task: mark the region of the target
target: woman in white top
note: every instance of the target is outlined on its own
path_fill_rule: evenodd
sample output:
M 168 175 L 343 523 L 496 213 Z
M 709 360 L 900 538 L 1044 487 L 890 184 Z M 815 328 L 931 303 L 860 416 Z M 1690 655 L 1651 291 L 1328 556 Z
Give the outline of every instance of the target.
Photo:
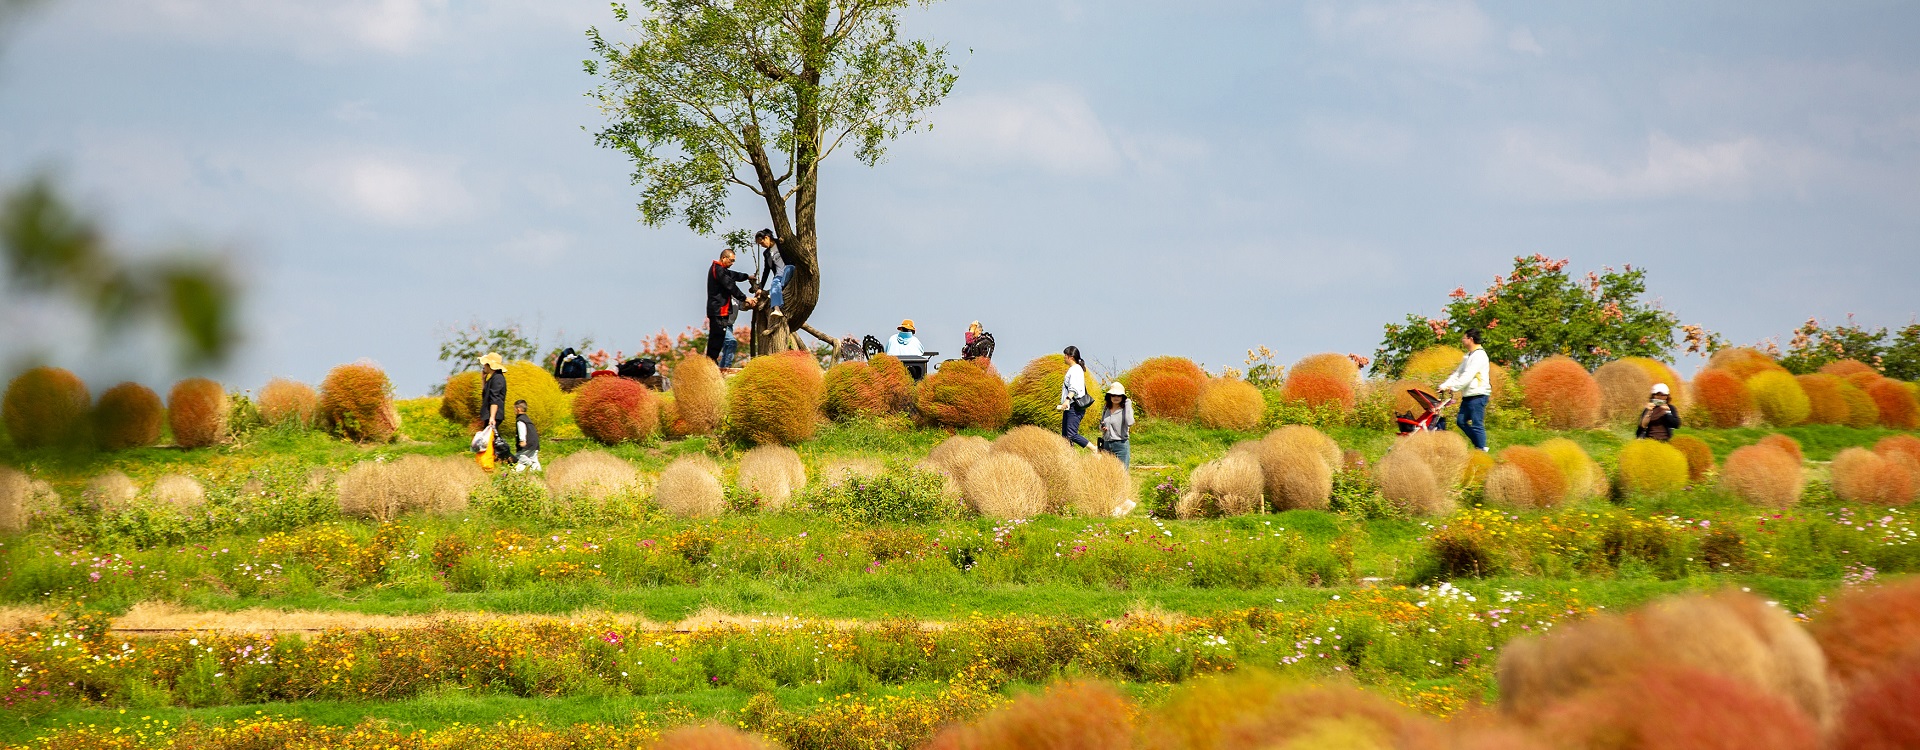
M 1079 434 L 1083 418 L 1092 401 L 1086 390 L 1084 363 L 1076 346 L 1068 346 L 1062 351 L 1069 365 L 1064 377 L 1058 409 L 1063 412 L 1062 435 L 1077 446 L 1095 450 L 1095 445 Z

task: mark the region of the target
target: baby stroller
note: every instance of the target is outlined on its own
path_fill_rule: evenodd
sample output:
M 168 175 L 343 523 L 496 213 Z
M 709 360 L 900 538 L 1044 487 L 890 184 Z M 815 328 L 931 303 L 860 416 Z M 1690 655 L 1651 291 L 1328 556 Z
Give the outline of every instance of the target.
M 1447 420 L 1440 412 L 1453 402 L 1451 398 L 1442 399 L 1428 392 L 1418 389 L 1408 389 L 1407 393 L 1424 412 L 1416 416 L 1409 412 L 1396 415 L 1396 422 L 1401 435 L 1424 431 L 1445 431 L 1447 427 Z

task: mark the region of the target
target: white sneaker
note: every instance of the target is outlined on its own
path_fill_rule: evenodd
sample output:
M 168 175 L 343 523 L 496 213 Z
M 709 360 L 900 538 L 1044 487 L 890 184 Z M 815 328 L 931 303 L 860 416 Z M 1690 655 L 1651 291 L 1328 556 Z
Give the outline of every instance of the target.
M 770 311 L 769 315 L 772 317 L 780 317 L 784 315 L 781 309 L 776 307 Z

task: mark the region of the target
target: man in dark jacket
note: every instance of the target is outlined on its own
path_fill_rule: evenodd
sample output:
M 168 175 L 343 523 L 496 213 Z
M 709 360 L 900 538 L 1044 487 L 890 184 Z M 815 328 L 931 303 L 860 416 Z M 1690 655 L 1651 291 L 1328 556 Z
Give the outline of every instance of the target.
M 750 274 L 730 270 L 735 261 L 735 252 L 730 248 L 723 251 L 708 270 L 706 313 L 709 325 L 709 336 L 705 354 L 723 368 L 731 368 L 738 343 L 733 334 L 734 321 L 742 304 L 751 306 L 745 293 L 739 288 L 738 283 L 752 279 Z
M 494 449 L 496 460 L 502 462 L 512 461 L 512 456 L 504 437 L 499 434 L 498 430 L 506 418 L 507 381 L 502 356 L 495 352 L 489 352 L 480 359 L 482 367 L 481 414 L 481 427 L 494 431 Z
M 1665 383 L 1658 383 L 1653 386 L 1648 405 L 1643 410 L 1636 433 L 1636 438 L 1648 438 L 1664 442 L 1670 440 L 1674 430 L 1681 426 L 1681 421 L 1676 409 L 1672 404 L 1670 390 Z

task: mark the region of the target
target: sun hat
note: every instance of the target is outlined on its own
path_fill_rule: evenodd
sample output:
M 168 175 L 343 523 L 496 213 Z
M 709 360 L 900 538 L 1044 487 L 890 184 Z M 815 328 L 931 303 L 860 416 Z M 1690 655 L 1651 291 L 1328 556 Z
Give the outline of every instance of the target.
M 480 358 L 480 364 L 484 367 L 496 370 L 504 371 L 503 358 L 496 352 L 489 352 Z
M 915 326 L 912 319 L 904 319 L 898 327 L 899 330 L 903 330 L 909 332 L 916 332 Z
M 1106 390 L 1106 395 L 1111 395 L 1126 396 L 1125 388 L 1122 383 L 1118 381 L 1113 381 Z
M 1670 395 L 1669 387 L 1664 383 L 1657 383 L 1652 386 L 1652 393 L 1660 395 Z

